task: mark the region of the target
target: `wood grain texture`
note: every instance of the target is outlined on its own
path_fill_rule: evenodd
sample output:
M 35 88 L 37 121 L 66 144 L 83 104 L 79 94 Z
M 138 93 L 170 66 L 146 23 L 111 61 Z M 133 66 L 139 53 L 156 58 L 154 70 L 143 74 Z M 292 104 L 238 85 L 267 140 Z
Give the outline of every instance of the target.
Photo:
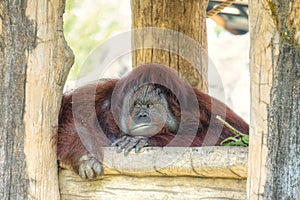
M 268 128 L 267 123 L 268 119 L 268 108 L 270 101 L 270 91 L 272 84 L 272 73 L 276 60 L 272 59 L 278 54 L 278 49 L 275 48 L 278 41 L 278 35 L 275 31 L 275 27 L 271 20 L 271 14 L 263 7 L 267 7 L 266 1 L 253 0 L 249 2 L 250 16 L 250 34 L 251 38 L 250 61 L 251 87 L 251 109 L 249 155 L 249 173 L 247 190 L 249 199 L 254 200 L 261 199 L 264 192 L 264 184 L 266 180 L 266 164 L 267 148 L 266 144 L 267 140 Z
M 299 92 L 300 88 L 299 78 L 300 22 L 299 16 L 300 14 L 300 1 L 298 0 L 292 2 L 286 1 L 268 0 L 260 1 L 254 0 L 249 2 L 250 20 L 251 48 L 250 56 L 251 86 L 251 122 L 249 156 L 248 199 L 254 200 L 263 199 L 298 199 L 300 195 L 298 190 L 299 184 L 299 163 L 299 125 Z
M 176 0 L 131 0 L 132 20 L 132 51 L 133 68 L 145 63 L 152 62 L 163 64 L 172 68 L 179 72 L 181 76 L 185 78 L 192 86 L 196 87 L 202 91 L 207 93 L 208 90 L 207 79 L 208 74 L 207 67 L 208 58 L 207 53 L 207 46 L 206 25 L 205 21 L 206 17 L 206 9 L 208 2 L 207 0 L 182 0 L 184 1 Z
M 145 148 L 143 152 L 136 154 L 132 152 L 126 157 L 122 154 L 116 153 L 115 148 L 105 148 L 104 153 L 104 176 L 90 181 L 84 180 L 72 171 L 64 169 L 60 171 L 60 190 L 62 199 L 118 199 L 202 199 L 210 198 L 217 199 L 246 199 L 247 156 L 248 152 L 247 148 L 241 147 L 208 147 L 186 148 L 167 147 L 163 148 L 153 147 Z
M 0 180 L 0 199 L 59 199 L 56 147 L 53 134 L 56 134 L 57 120 L 63 86 L 72 63 L 73 55 L 64 39 L 62 27 L 62 17 L 64 10 L 64 0 L 43 1 L 30 1 L 9 0 L 0 2 L 0 108 Z
M 26 94 L 24 122 L 26 123 L 25 131 L 24 152 L 26 156 L 27 177 L 29 181 L 29 194 L 30 198 L 39 199 L 60 199 L 58 184 L 56 145 L 54 139 L 54 135 L 56 134 L 57 118 L 60 106 L 63 87 L 67 77 L 70 68 L 73 62 L 73 55 L 64 38 L 63 31 L 63 17 L 65 0 L 56 0 L 54 1 L 27 1 L 26 16 L 33 22 L 36 32 L 34 32 L 35 44 L 27 56 L 26 87 Z

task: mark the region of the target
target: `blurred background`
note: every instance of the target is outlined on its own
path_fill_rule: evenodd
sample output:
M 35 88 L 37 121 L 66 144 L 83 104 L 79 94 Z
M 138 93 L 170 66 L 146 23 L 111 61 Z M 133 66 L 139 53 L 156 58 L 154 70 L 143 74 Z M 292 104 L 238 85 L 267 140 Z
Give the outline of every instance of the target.
M 215 71 L 209 71 L 209 90 L 211 95 L 223 101 L 248 122 L 250 118 L 250 86 L 249 63 L 249 44 L 248 21 L 248 8 L 247 1 L 238 1 L 231 6 L 224 9 L 221 13 L 207 20 L 208 45 L 209 61 L 209 69 L 216 69 L 222 81 L 220 83 Z M 96 73 L 95 65 L 90 65 L 85 62 L 93 50 L 112 37 L 130 30 L 131 24 L 131 17 L 130 0 L 124 0 L 120 1 L 116 0 L 109 1 L 103 0 L 67 0 L 66 11 L 64 15 L 64 20 L 65 36 L 75 55 L 75 62 L 70 72 L 65 88 L 65 90 L 70 90 L 77 86 L 79 80 L 92 81 L 99 78 L 99 74 Z M 130 55 L 121 57 L 112 64 L 112 69 L 100 77 L 120 77 L 131 69 L 131 62 Z M 219 0 L 209 1 L 207 11 L 220 4 Z M 225 92 L 225 98 L 222 97 L 223 91 Z

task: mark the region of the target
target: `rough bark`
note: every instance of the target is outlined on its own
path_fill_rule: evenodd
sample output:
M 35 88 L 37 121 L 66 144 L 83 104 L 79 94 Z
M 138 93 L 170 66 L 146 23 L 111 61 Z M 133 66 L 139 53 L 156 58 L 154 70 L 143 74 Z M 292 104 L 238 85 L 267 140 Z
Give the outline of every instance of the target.
M 276 29 L 279 35 L 279 41 L 278 45 L 279 53 L 275 58 L 277 63 L 274 67 L 273 80 L 273 84 L 271 90 L 271 100 L 269 108 L 268 119 L 269 134 L 267 143 L 268 149 L 268 153 L 266 166 L 268 171 L 265 189 L 264 199 L 300 199 L 300 145 L 300 57 L 300 0 L 282 2 L 278 0 L 268 2 Z
M 299 163 L 300 141 L 300 72 L 300 0 L 290 1 L 265 0 L 263 1 L 254 0 L 250 2 L 250 17 L 251 49 L 250 57 L 251 63 L 251 89 L 252 93 L 251 102 L 251 131 L 249 157 L 248 199 L 298 199 L 300 194 L 298 190 L 300 186 L 300 167 Z
M 0 107 L 0 181 L 0 199 L 59 199 L 56 153 L 56 146 L 53 139 L 57 125 L 57 118 L 63 85 L 72 62 L 72 54 L 64 40 L 62 28 L 62 18 L 65 2 L 61 0 L 49 1 L 31 1 L 8 0 L 0 2 Z
M 25 127 L 23 117 L 24 117 L 25 97 L 26 65 L 25 58 L 26 48 L 29 42 L 23 36 L 27 34 L 27 25 L 30 30 L 31 25 L 28 20 L 21 17 L 24 15 L 24 10 L 18 8 L 18 1 L 1 1 L 0 4 L 1 34 L 0 45 L 1 50 L 0 55 L 0 99 L 0 135 L 0 168 L 1 172 L 0 177 L 1 182 L 0 191 L 0 199 L 25 199 L 28 195 L 28 182 L 26 178 L 25 168 L 24 141 L 24 135 Z M 25 5 L 19 5 L 23 7 Z
M 132 42 L 133 56 L 133 67 L 149 62 L 154 62 L 163 64 L 176 70 L 193 86 L 197 87 L 204 92 L 208 92 L 207 83 L 207 46 L 206 25 L 205 21 L 206 15 L 207 0 L 174 0 L 146 0 L 142 1 L 136 0 L 131 0 L 132 18 Z

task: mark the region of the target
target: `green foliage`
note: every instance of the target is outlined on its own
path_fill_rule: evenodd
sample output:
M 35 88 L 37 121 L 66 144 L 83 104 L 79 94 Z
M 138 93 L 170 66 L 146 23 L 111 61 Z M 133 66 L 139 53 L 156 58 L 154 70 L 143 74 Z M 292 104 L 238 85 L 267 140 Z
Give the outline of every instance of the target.
M 221 146 L 245 146 L 243 147 L 249 146 L 249 135 L 244 134 L 237 130 L 233 127 L 227 122 L 219 116 L 215 117 L 220 121 L 231 131 L 237 136 L 233 137 L 229 137 L 225 139 L 221 142 Z
M 98 46 L 106 40 L 115 31 L 121 29 L 121 23 L 118 16 L 117 12 L 118 4 L 114 3 L 107 3 L 107 1 L 101 0 L 93 1 L 95 0 L 67 0 L 66 8 L 66 12 L 64 16 L 64 31 L 66 39 L 68 43 L 72 49 L 75 55 L 75 62 L 71 70 L 69 75 L 69 79 L 73 80 L 81 77 L 89 73 L 92 69 L 87 67 L 83 69 L 80 69 L 89 53 Z M 129 23 L 131 18 L 128 18 Z

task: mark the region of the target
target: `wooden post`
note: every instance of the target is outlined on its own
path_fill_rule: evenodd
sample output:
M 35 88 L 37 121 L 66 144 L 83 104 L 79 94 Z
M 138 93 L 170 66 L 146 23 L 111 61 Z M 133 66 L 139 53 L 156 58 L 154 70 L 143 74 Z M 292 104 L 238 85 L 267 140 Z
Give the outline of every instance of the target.
M 56 148 L 54 137 L 56 133 L 58 110 L 59 112 L 62 91 L 67 75 L 72 63 L 73 55 L 66 43 L 63 34 L 63 16 L 65 0 L 41 1 L 29 1 L 7 0 L 0 2 L 0 97 L 0 162 L 1 180 L 0 199 L 60 199 L 59 193 L 57 167 Z
M 252 93 L 251 100 L 251 135 L 250 139 L 249 156 L 248 199 L 254 200 L 259 199 L 299 199 L 300 175 L 299 158 L 300 146 L 299 148 L 300 136 L 299 128 L 300 112 L 300 73 L 299 75 L 300 67 L 299 61 L 300 55 L 300 1 L 298 0 L 292 2 L 286 1 L 285 2 L 274 0 L 254 0 L 249 2 L 250 14 L 251 51 L 250 53 L 251 89 Z
M 206 17 L 206 9 L 208 2 L 207 0 L 159 0 L 131 0 L 132 18 L 132 42 L 133 56 L 133 68 L 143 63 L 154 62 L 166 65 L 176 70 L 193 86 L 197 87 L 204 92 L 208 92 L 207 77 L 207 46 L 206 25 L 205 21 Z M 136 29 L 140 30 L 135 32 Z

